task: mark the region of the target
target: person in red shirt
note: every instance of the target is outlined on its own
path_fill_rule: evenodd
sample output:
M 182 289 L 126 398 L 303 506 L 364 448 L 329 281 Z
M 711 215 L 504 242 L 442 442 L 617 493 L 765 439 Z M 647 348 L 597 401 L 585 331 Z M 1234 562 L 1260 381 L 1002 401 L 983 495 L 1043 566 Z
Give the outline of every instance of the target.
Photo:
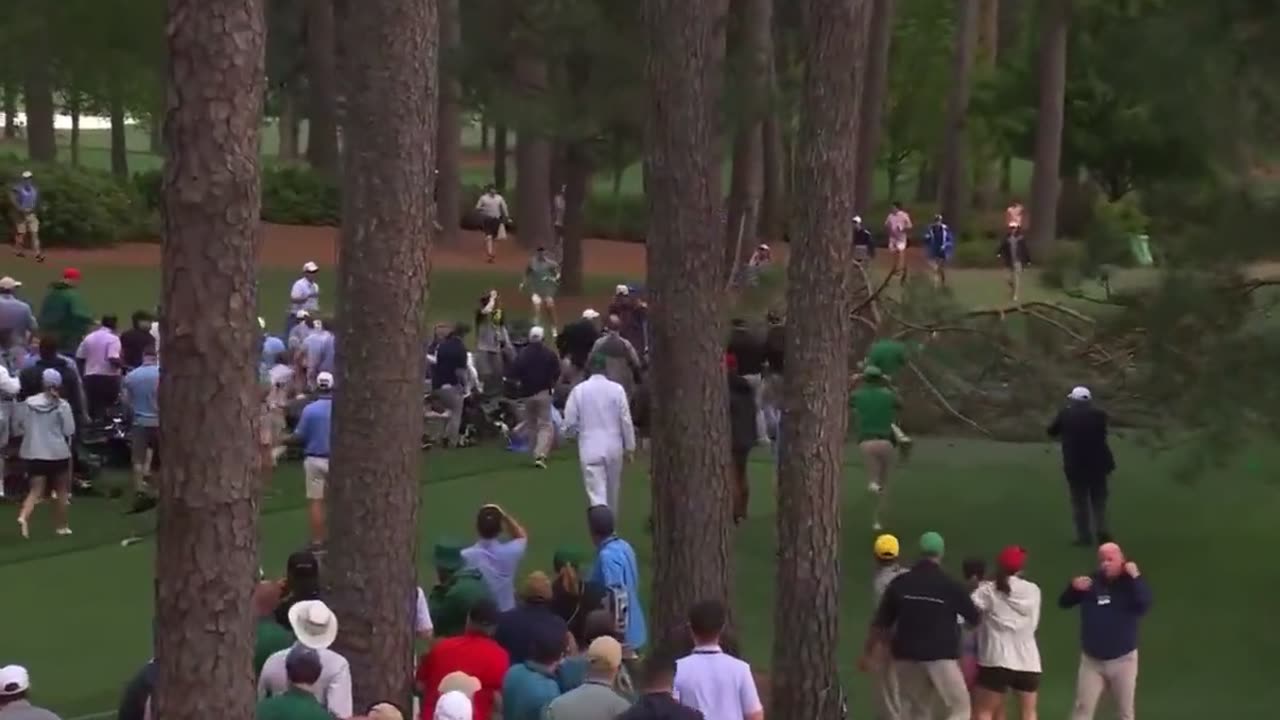
M 450 673 L 460 671 L 478 679 L 481 688 L 473 696 L 473 716 L 475 720 L 491 720 L 496 697 L 500 694 L 504 676 L 510 665 L 509 654 L 492 638 L 499 614 L 496 604 L 488 597 L 474 604 L 468 613 L 466 628 L 463 635 L 439 640 L 421 657 L 415 678 L 422 696 L 421 720 L 431 720 L 439 695 L 440 682 Z

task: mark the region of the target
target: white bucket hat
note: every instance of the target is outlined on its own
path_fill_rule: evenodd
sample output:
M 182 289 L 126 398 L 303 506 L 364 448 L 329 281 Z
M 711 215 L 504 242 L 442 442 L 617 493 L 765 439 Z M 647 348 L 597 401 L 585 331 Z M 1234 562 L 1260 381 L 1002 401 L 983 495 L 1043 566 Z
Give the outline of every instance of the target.
M 582 316 L 585 319 L 592 320 L 600 317 L 600 313 L 593 309 L 589 308 L 583 311 Z
M 307 261 L 303 266 L 303 273 L 314 273 L 318 272 L 319 268 L 317 264 L 313 261 Z
M 291 606 L 288 613 L 289 622 L 299 643 L 307 647 L 318 650 L 330 647 L 336 639 L 338 632 L 338 622 L 336 617 L 328 606 L 323 601 L 315 600 L 299 601 Z
M 1087 387 L 1081 386 L 1075 386 L 1069 394 L 1069 399 L 1077 401 L 1087 401 L 1091 400 L 1091 392 Z

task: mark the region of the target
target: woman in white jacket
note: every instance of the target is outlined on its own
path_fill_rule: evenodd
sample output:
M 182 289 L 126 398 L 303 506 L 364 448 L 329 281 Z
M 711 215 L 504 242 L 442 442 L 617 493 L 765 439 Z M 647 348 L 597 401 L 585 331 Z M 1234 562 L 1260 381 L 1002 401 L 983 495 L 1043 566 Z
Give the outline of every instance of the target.
M 994 582 L 982 582 L 974 592 L 972 597 L 982 616 L 978 631 L 978 671 L 975 690 L 974 719 L 979 720 L 992 720 L 1003 707 L 1005 693 L 1011 691 L 1018 697 L 1021 720 L 1037 720 L 1037 697 L 1042 667 L 1035 635 L 1041 612 L 1041 591 L 1037 585 L 1020 577 L 1026 558 L 1026 551 L 1016 545 L 1003 549 L 997 559 L 997 574 Z

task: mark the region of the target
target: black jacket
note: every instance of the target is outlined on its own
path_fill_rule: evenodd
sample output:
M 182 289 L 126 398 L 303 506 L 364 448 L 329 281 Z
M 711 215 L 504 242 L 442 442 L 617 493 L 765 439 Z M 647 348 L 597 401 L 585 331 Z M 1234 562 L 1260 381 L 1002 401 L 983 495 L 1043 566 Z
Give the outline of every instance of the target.
M 785 339 L 785 325 L 771 325 L 767 332 L 765 342 L 765 358 L 769 368 L 773 373 L 781 375 L 784 371 Z
M 1114 457 L 1108 443 L 1108 419 L 1106 413 L 1089 402 L 1073 402 L 1060 411 L 1048 428 L 1048 435 L 1061 440 L 1064 473 L 1070 481 L 1086 481 L 1110 474 L 1116 467 Z
M 553 389 L 560 376 L 560 360 L 553 350 L 540 342 L 530 342 L 521 349 L 514 362 L 508 375 L 516 383 L 518 397 L 525 398 Z
M 762 373 L 765 365 L 765 344 L 762 339 L 745 327 L 732 329 L 726 350 L 736 357 L 738 372 L 743 375 L 758 375 Z
M 898 660 L 925 662 L 960 658 L 960 628 L 956 621 L 958 615 L 972 628 L 979 620 L 979 612 L 965 587 L 949 577 L 937 563 L 926 559 L 919 562 L 910 570 L 894 578 L 887 587 L 873 622 L 876 627 L 893 631 L 891 647 L 893 657 Z
M 676 701 L 670 693 L 647 693 L 640 696 L 634 705 L 622 714 L 618 716 L 617 720 L 704 720 L 704 716 L 700 711 L 683 705 Z
M 557 339 L 558 347 L 562 356 L 568 357 L 572 364 L 579 369 L 585 368 L 586 363 L 594 345 L 600 334 L 592 322 L 584 318 L 573 322 L 566 325 Z
M 731 438 L 731 448 L 735 454 L 747 453 L 755 445 L 757 432 L 756 420 L 757 408 L 753 389 L 750 383 L 738 374 L 729 373 L 728 377 L 729 407 Z
M 43 381 L 42 376 L 45 369 L 51 368 L 58 371 L 62 379 L 60 396 L 67 400 L 73 412 L 78 426 L 86 416 L 86 402 L 80 377 L 77 371 L 61 356 L 52 360 L 38 359 L 34 365 L 21 371 L 19 375 L 21 386 L 17 400 L 22 401 L 43 391 Z

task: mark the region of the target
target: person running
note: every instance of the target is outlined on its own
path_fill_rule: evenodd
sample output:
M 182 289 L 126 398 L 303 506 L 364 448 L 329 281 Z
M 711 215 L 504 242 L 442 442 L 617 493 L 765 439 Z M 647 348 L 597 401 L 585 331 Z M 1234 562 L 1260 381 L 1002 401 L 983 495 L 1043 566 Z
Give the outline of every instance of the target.
M 605 376 L 622 386 L 629 400 L 633 397 L 642 378 L 643 364 L 641 357 L 635 346 L 622 335 L 623 323 L 617 315 L 611 315 L 608 319 L 603 333 L 597 340 L 592 350 L 593 354 L 605 357 Z
M 900 404 L 900 399 L 879 367 L 870 364 L 863 369 L 860 385 L 852 392 L 851 405 L 856 423 L 859 446 L 868 474 L 868 490 L 877 496 L 876 506 L 873 512 L 872 530 L 880 530 L 888 509 L 888 491 L 889 479 L 895 453 L 895 437 L 893 429 Z
M 541 326 L 542 308 L 546 308 L 551 327 L 555 328 L 558 324 L 555 301 L 561 277 L 561 271 L 559 263 L 549 256 L 545 248 L 539 245 L 526 267 L 520 287 L 521 292 L 529 291 L 533 314 L 533 324 Z
M 616 534 L 614 513 L 605 505 L 596 505 L 588 509 L 588 528 L 598 552 L 589 581 L 604 588 L 608 594 L 606 604 L 614 619 L 617 631 L 624 639 L 624 659 L 632 659 L 648 643 L 647 626 L 639 593 L 640 581 L 635 551 L 628 542 Z
M 40 195 L 31 171 L 26 170 L 21 173 L 21 179 L 11 189 L 11 202 L 17 214 L 13 241 L 16 255 L 23 258 L 27 248 L 35 254 L 36 261 L 42 263 L 45 259 L 42 249 L 39 233 L 40 225 L 37 212 L 39 205 Z
M 696 603 L 689 612 L 688 625 L 694 646 L 691 654 L 677 661 L 677 668 L 673 686 L 673 695 L 681 704 L 699 711 L 708 720 L 764 720 L 765 714 L 750 666 L 744 661 L 728 654 L 720 647 L 727 620 L 726 610 L 720 602 L 712 600 Z
M 535 468 L 545 469 L 547 459 L 555 439 L 555 428 L 552 418 L 553 401 L 552 394 L 561 373 L 560 359 L 545 342 L 545 331 L 541 326 L 535 326 L 529 330 L 529 341 L 517 354 L 509 376 L 515 383 L 517 396 L 522 399 L 523 418 L 516 430 L 533 434 L 533 455 Z
M 628 399 L 623 387 L 605 376 L 606 361 L 603 355 L 595 353 L 588 362 L 588 368 L 593 374 L 570 391 L 564 415 L 564 432 L 567 437 L 578 437 L 579 458 L 585 490 L 591 506 L 605 505 L 615 514 L 619 514 L 623 465 L 635 456 L 635 434 Z
M 292 443 L 302 446 L 304 454 L 304 470 L 305 494 L 308 506 L 308 522 L 312 547 L 322 547 L 326 537 L 326 519 L 325 498 L 330 456 L 333 377 L 330 373 L 321 372 L 316 379 L 317 396 L 303 410 L 291 439 Z
M 52 335 L 57 339 L 59 352 L 71 355 L 75 353 L 94 321 L 84 302 L 78 287 L 82 277 L 81 272 L 75 268 L 67 268 L 63 271 L 61 280 L 52 283 L 41 305 L 39 316 L 39 324 L 44 333 Z
M 888 644 L 876 644 L 873 651 L 860 665 L 860 669 L 871 674 L 875 707 L 875 717 L 879 720 L 898 720 L 900 705 L 897 678 Z M 872 579 L 872 608 L 878 608 L 888 585 L 907 570 L 899 563 L 900 543 L 896 536 L 889 534 L 877 536 L 873 544 L 873 554 L 876 564 L 876 570 Z
M 509 216 L 508 206 L 503 196 L 498 193 L 496 187 L 492 184 L 487 186 L 484 192 L 477 201 L 475 208 L 479 213 L 486 244 L 486 261 L 491 264 L 496 261 L 495 241 L 500 237 Z
M 943 720 L 970 720 L 971 703 L 958 660 L 960 653 L 960 636 L 957 616 L 961 617 L 966 625 L 977 625 L 979 613 L 964 586 L 947 576 L 941 565 L 946 543 L 941 535 L 931 530 L 920 537 L 921 560 L 913 567 L 890 582 L 876 613 L 861 662 L 865 666 L 876 651 L 878 644 L 889 643 L 899 686 L 902 718 L 933 718 L 932 709 L 938 704 L 944 708 Z
M 1109 477 L 1117 466 L 1108 442 L 1108 415 L 1093 403 L 1091 391 L 1083 386 L 1077 386 L 1069 393 L 1067 406 L 1061 409 L 1048 428 L 1048 436 L 1060 440 L 1063 469 L 1069 487 L 1077 547 L 1092 547 L 1095 541 L 1103 543 L 1110 541 L 1107 519 L 1107 505 L 1109 494 Z
M 82 363 L 84 387 L 90 419 L 101 419 L 107 411 L 119 401 L 123 362 L 121 355 L 122 344 L 116 332 L 118 321 L 115 315 L 106 315 L 101 318 L 100 326 L 85 337 L 76 351 L 76 359 Z
M 29 538 L 29 518 L 48 487 L 55 495 L 54 516 L 55 535 L 64 536 L 73 534 L 68 521 L 71 480 L 71 441 L 75 431 L 75 421 L 70 404 L 60 396 L 63 378 L 56 369 L 44 369 L 41 375 L 43 391 L 30 397 L 18 407 L 16 421 L 17 431 L 22 437 L 19 454 L 26 468 L 30 486 L 17 518 L 22 537 Z
M 1017 197 L 1013 197 L 1010 202 L 1005 211 L 1005 218 L 1006 228 L 1011 232 L 1015 230 L 1020 232 L 1024 225 L 1024 206 Z
M 469 355 L 463 339 L 469 328 L 463 324 L 455 324 L 450 327 L 446 336 L 436 348 L 432 365 L 431 378 L 432 395 L 448 413 L 443 440 L 445 447 L 458 447 L 461 440 L 461 427 L 465 396 L 470 383 L 469 376 L 470 372 Z
M 479 571 L 500 611 L 505 613 L 516 606 L 514 576 L 527 550 L 529 540 L 528 533 L 515 517 L 507 513 L 497 504 L 486 504 L 478 510 L 475 523 L 478 539 L 473 545 L 460 551 L 466 565 Z M 510 539 L 501 540 L 504 532 Z
M 290 291 L 290 306 L 285 325 L 286 336 L 301 318 L 317 314 L 320 309 L 320 287 L 316 281 L 319 270 L 318 264 L 313 261 L 307 261 L 302 268 L 302 275 L 293 284 Z M 305 316 L 299 316 L 300 310 L 308 314 Z
M 1015 303 L 1019 302 L 1022 275 L 1025 267 L 1031 264 L 1031 258 L 1028 245 L 1023 234 L 1021 225 L 1009 227 L 999 246 L 997 255 L 1006 269 L 1011 301 Z
M 130 428 L 130 443 L 135 497 L 148 497 L 154 494 L 149 482 L 154 459 L 159 450 L 159 392 L 160 369 L 154 347 L 149 344 L 142 352 L 142 364 L 128 373 L 122 383 L 123 388 L 122 397 L 132 416 Z
M 1064 609 L 1080 608 L 1080 635 L 1082 650 L 1078 673 L 1075 700 L 1070 720 L 1093 720 L 1100 697 L 1104 691 L 1109 691 L 1115 703 L 1117 720 L 1134 720 L 1136 687 L 1139 667 L 1138 650 L 1139 624 L 1152 605 L 1152 592 L 1136 563 L 1127 560 L 1120 546 L 1114 543 L 1105 543 L 1098 550 L 1099 569 L 1091 575 L 1075 577 L 1059 598 L 1058 606 Z
M 853 216 L 853 248 L 855 261 L 859 263 L 866 263 L 874 258 L 875 250 L 874 239 L 870 230 L 865 227 L 861 216 Z
M 893 378 L 899 375 L 902 369 L 908 367 L 907 346 L 902 342 L 895 339 L 886 338 L 877 340 L 869 347 L 867 356 L 863 363 L 863 367 L 870 366 L 877 366 L 885 375 L 891 388 Z M 895 423 L 892 427 L 895 443 L 903 460 L 909 459 L 913 443 L 912 439 Z
M 900 201 L 893 201 L 892 208 L 885 221 L 885 227 L 889 236 L 889 249 L 894 258 L 894 266 L 890 273 L 898 273 L 900 277 L 900 284 L 905 285 L 907 278 L 907 259 L 908 239 L 913 226 L 911 218 Z
M 1011 690 L 1018 699 L 1021 720 L 1037 720 L 1037 697 L 1042 667 L 1036 637 L 1041 608 L 1041 592 L 1039 586 L 1021 577 L 1027 556 L 1026 551 L 1019 546 L 1009 546 L 1002 550 L 996 561 L 997 569 L 994 581 L 981 583 L 971 596 L 981 615 L 978 631 L 978 666 L 974 699 L 974 720 L 994 720 L 1003 716 L 1004 694 Z
M 945 223 L 941 214 L 937 214 L 926 230 L 925 237 L 926 250 L 935 285 L 941 288 L 947 287 L 946 274 L 946 267 L 949 262 L 954 251 L 955 243 L 955 237 L 950 227 Z

